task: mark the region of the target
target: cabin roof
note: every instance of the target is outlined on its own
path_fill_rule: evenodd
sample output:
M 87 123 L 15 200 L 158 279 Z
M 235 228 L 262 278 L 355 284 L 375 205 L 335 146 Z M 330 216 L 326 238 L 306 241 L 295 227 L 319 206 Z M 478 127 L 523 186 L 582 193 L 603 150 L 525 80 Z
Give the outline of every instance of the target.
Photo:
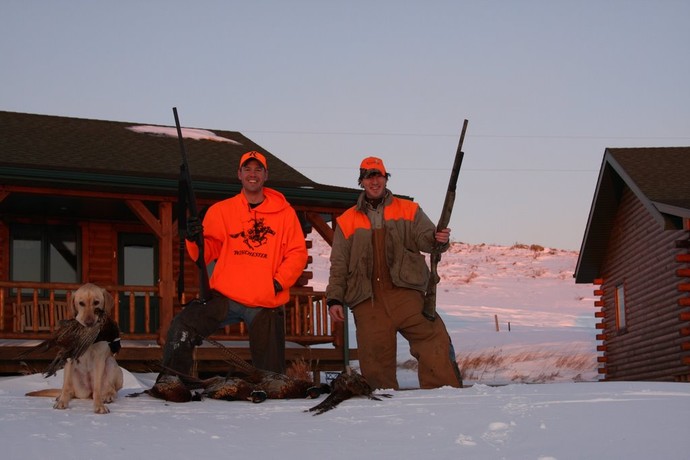
M 149 194 L 176 194 L 181 160 L 180 146 L 175 127 L 129 122 L 109 121 L 0 111 L 0 182 L 7 184 L 126 191 Z M 241 189 L 236 173 L 241 155 L 251 149 L 266 155 L 270 175 L 266 185 L 283 192 L 291 203 L 340 207 L 353 204 L 361 190 L 317 183 L 237 131 L 212 130 L 183 127 L 189 168 L 197 195 L 216 199 L 237 193 Z M 357 171 L 353 170 L 353 184 L 356 180 Z
M 599 269 L 605 257 L 609 237 L 624 188 L 629 188 L 664 229 L 683 229 L 683 219 L 690 218 L 690 181 L 687 176 L 690 169 L 690 147 L 656 147 L 652 148 L 607 148 L 605 151 L 575 272 L 576 283 L 592 283 L 599 275 Z

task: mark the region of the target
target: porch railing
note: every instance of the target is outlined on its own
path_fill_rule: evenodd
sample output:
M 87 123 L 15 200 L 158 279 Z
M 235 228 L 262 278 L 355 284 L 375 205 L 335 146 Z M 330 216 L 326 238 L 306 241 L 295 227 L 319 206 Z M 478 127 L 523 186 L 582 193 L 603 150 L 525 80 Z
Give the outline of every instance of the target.
M 57 329 L 60 320 L 72 318 L 71 296 L 82 284 L 66 283 L 49 283 L 0 281 L 0 338 L 43 339 Z M 343 331 L 340 323 L 332 323 L 327 311 L 325 293 L 305 288 L 292 288 L 290 301 L 285 307 L 286 340 L 304 345 L 331 343 L 338 349 L 343 343 Z M 113 317 L 118 321 L 123 339 L 159 341 L 160 321 L 160 300 L 158 286 L 102 285 L 114 297 Z M 248 340 L 248 334 L 244 323 L 219 329 L 211 338 L 217 340 Z M 193 298 L 194 293 L 187 293 L 186 298 Z
M 82 284 L 68 283 L 49 283 L 0 281 L 0 316 L 1 336 L 5 338 L 30 338 L 38 336 L 42 338 L 56 330 L 61 319 L 70 319 L 73 314 L 71 306 L 72 294 Z M 123 338 L 157 339 L 159 326 L 154 319 L 158 316 L 157 306 L 158 302 L 158 288 L 154 286 L 110 285 L 102 285 L 113 296 L 114 306 L 112 315 L 119 323 Z M 31 323 L 25 321 L 27 317 L 31 319 Z

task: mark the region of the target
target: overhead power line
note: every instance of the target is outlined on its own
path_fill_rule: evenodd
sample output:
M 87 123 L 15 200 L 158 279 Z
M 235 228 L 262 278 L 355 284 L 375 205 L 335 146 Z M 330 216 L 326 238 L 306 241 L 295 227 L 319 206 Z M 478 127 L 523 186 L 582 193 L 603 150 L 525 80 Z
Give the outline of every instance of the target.
M 512 135 L 490 134 L 467 134 L 467 137 L 474 138 L 501 139 L 565 139 L 602 140 L 606 139 L 625 140 L 690 140 L 690 136 L 622 136 L 608 135 L 604 136 L 600 135 Z M 409 137 L 457 137 L 458 133 L 449 134 L 437 133 L 405 133 L 383 132 L 363 132 L 331 131 L 287 131 L 265 130 L 239 130 L 240 132 L 250 134 L 281 134 L 285 135 L 348 136 L 383 136 L 398 137 L 402 136 Z
M 562 172 L 591 173 L 595 173 L 599 171 L 595 169 L 575 169 L 559 168 L 555 169 L 526 168 L 463 168 L 463 171 L 480 172 L 545 172 L 549 173 L 556 172 Z M 331 165 L 325 166 L 316 166 L 312 165 L 306 166 L 297 165 L 294 167 L 300 170 L 317 169 L 322 170 L 326 169 L 331 170 L 352 170 L 352 166 L 335 166 Z M 441 168 L 417 167 L 411 168 L 397 167 L 395 171 L 432 171 L 447 172 L 449 168 Z

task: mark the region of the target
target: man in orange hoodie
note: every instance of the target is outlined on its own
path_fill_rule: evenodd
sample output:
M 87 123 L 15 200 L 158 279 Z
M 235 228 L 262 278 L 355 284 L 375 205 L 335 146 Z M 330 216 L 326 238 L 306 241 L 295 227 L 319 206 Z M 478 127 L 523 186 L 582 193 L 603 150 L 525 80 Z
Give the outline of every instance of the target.
M 307 251 L 303 232 L 295 211 L 280 192 L 263 186 L 269 175 L 266 159 L 260 152 L 250 151 L 241 157 L 237 174 L 242 186 L 241 192 L 235 196 L 211 205 L 203 217 L 203 224 L 197 219 L 188 221 L 187 250 L 193 261 L 199 257 L 199 251 L 195 241 L 199 233 L 203 231 L 205 262 L 216 262 L 210 281 L 211 297 L 206 303 L 191 302 L 174 319 L 169 330 L 163 356 L 163 366 L 182 375 L 190 375 L 193 362 L 193 348 L 220 327 L 244 321 L 249 331 L 250 352 L 255 367 L 279 373 L 285 373 L 285 346 L 284 305 L 289 299 L 289 289 L 302 273 L 307 261 Z

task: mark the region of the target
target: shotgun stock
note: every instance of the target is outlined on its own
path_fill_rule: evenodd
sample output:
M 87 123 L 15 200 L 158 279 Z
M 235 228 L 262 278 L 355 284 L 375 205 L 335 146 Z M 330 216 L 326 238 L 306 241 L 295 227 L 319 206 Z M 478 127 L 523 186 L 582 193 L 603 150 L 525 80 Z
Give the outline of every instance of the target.
M 199 214 L 192 184 L 191 176 L 189 171 L 188 160 L 176 106 L 173 110 L 181 153 L 182 159 L 180 166 L 180 187 L 185 189 L 180 194 L 180 201 L 179 205 L 183 208 L 188 206 L 189 217 L 199 218 Z M 198 300 L 204 303 L 210 298 L 210 285 L 205 260 L 203 231 L 197 236 L 196 243 L 200 254 L 195 262 L 199 270 L 199 286 L 200 292 Z M 182 208 L 178 216 L 180 220 L 180 230 L 182 230 L 182 219 L 186 219 L 186 212 Z M 181 234 L 181 248 L 182 250 L 185 235 Z M 186 233 L 186 225 L 184 230 Z
M 468 123 L 468 119 L 465 119 L 463 125 L 458 145 L 442 210 L 437 227 L 437 232 L 448 227 L 455 199 L 457 183 L 462 162 L 464 155 L 462 148 Z M 441 258 L 440 244 L 436 244 L 430 255 L 430 266 L 431 274 L 425 296 L 423 313 L 426 318 L 433 321 L 436 317 L 436 297 L 437 285 L 440 280 L 437 268 Z

